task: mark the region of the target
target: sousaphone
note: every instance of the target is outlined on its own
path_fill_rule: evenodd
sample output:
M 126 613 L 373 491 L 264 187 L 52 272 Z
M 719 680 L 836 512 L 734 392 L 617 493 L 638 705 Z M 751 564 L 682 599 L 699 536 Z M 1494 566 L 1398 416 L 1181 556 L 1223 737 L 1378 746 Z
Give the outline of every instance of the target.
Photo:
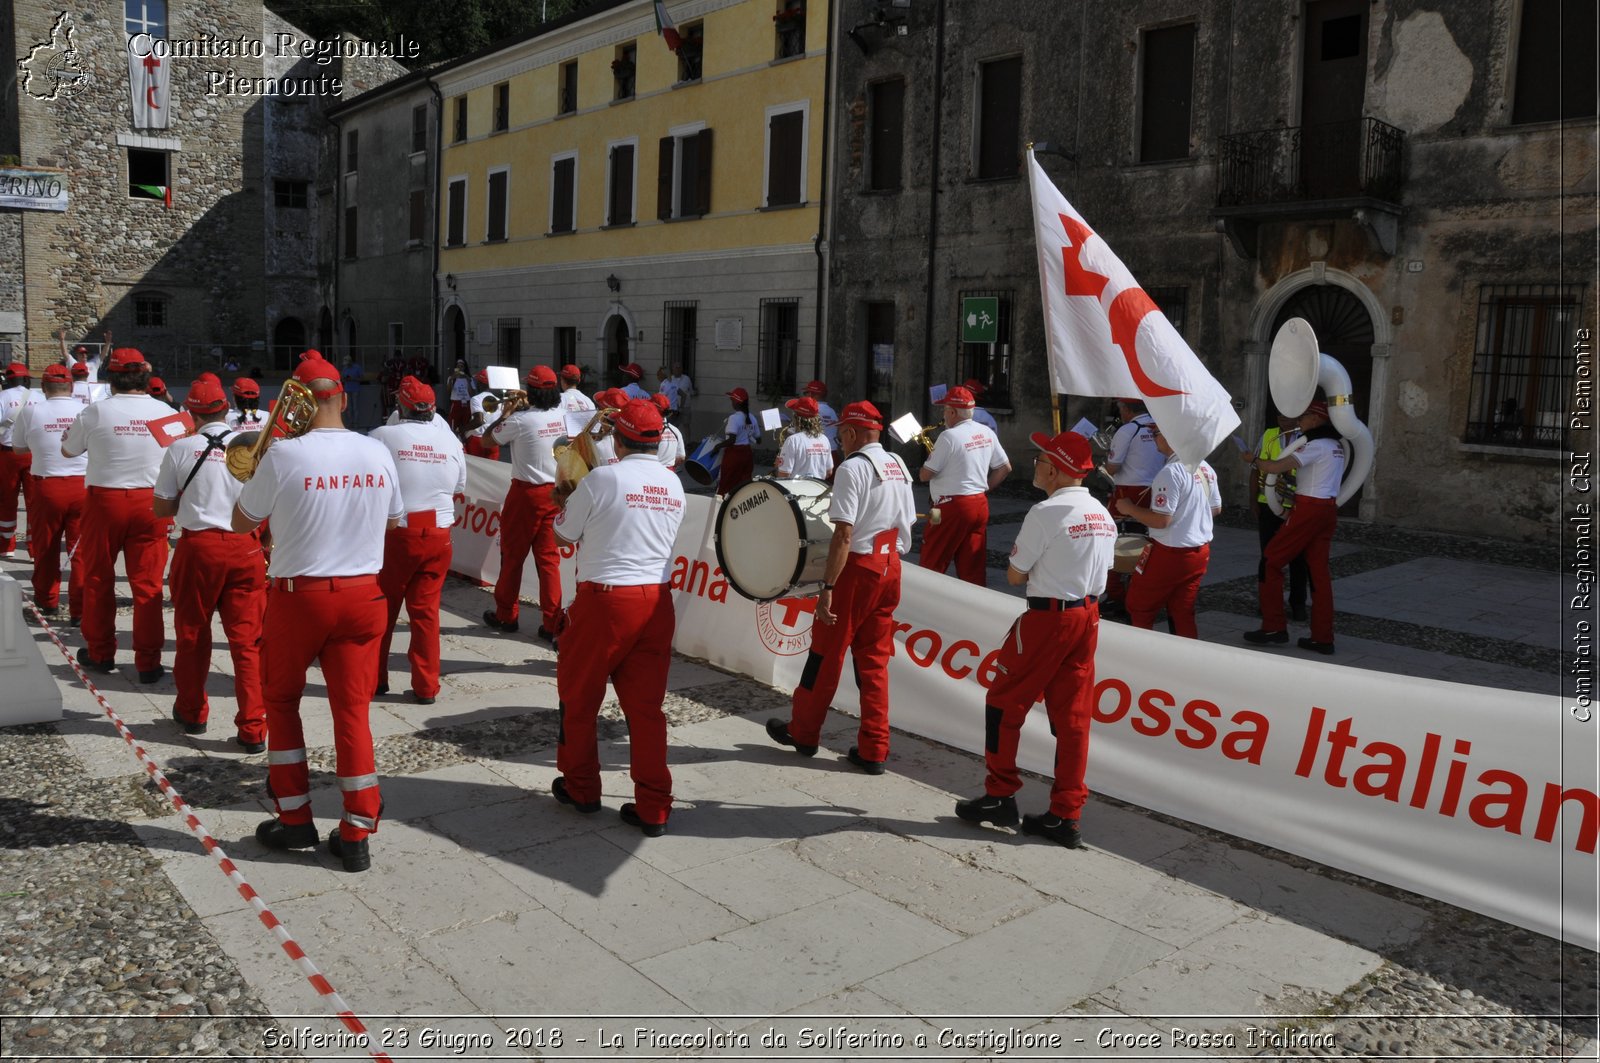
M 1320 387 L 1325 396 L 1331 424 L 1345 441 L 1350 452 L 1336 504 L 1341 506 L 1358 492 L 1370 474 L 1374 459 L 1375 445 L 1369 428 L 1357 418 L 1351 398 L 1352 386 L 1348 373 L 1337 360 L 1321 352 L 1313 330 L 1307 320 L 1297 317 L 1283 323 L 1273 340 L 1268 365 L 1269 386 L 1274 404 L 1285 416 L 1298 417 L 1306 411 Z M 1269 507 L 1276 516 L 1283 513 L 1276 489 L 1277 474 L 1266 475 L 1265 492 Z M 1303 435 L 1281 453 L 1283 457 L 1298 450 L 1307 441 Z

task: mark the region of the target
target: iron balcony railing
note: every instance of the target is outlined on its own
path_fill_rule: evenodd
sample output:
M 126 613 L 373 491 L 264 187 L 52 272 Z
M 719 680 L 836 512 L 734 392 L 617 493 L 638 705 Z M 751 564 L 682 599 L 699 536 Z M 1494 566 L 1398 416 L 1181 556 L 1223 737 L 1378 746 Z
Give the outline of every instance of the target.
M 1278 128 L 1220 136 L 1217 157 L 1217 205 L 1222 208 L 1365 197 L 1398 204 L 1401 186 L 1404 131 L 1373 117 L 1314 126 Z

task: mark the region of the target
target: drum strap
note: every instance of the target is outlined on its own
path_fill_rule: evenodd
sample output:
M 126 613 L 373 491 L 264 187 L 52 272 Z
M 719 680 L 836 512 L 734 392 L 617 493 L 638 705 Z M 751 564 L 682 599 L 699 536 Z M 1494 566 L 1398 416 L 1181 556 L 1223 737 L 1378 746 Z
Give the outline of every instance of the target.
M 863 450 L 858 450 L 843 459 L 839 464 L 858 458 L 867 462 L 873 469 L 878 479 L 882 481 L 886 475 L 880 453 L 869 453 Z

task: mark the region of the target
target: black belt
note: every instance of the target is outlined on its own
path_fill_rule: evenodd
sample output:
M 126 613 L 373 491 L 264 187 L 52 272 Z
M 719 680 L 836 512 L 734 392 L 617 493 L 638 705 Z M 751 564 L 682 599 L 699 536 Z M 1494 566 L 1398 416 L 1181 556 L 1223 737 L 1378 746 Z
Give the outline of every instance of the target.
M 1044 611 L 1063 611 L 1078 608 L 1088 604 L 1096 604 L 1100 597 L 1096 595 L 1090 595 L 1080 599 L 1064 599 L 1028 596 L 1026 600 L 1029 609 Z

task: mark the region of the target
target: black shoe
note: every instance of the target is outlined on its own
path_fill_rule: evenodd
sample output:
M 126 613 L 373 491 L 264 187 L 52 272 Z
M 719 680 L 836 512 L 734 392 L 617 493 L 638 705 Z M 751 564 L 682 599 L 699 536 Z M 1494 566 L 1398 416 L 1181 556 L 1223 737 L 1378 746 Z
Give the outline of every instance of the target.
M 148 685 L 160 681 L 166 674 L 166 670 L 163 666 L 158 664 L 155 669 L 149 670 L 140 670 L 138 673 L 138 679 L 139 683 Z
M 78 628 L 81 623 L 81 617 L 73 616 L 69 616 L 67 620 L 68 627 Z
M 1336 646 L 1331 642 L 1320 642 L 1308 637 L 1303 637 L 1298 640 L 1299 648 L 1325 655 L 1334 655 Z
M 541 624 L 537 631 L 537 638 L 549 643 L 553 649 L 558 648 L 558 637 Z
M 172 720 L 178 724 L 184 733 L 188 735 L 198 735 L 206 733 L 208 726 L 206 722 L 192 723 L 183 719 L 175 707 L 172 713 Z
M 386 696 L 390 692 L 390 688 L 388 682 L 383 682 L 376 687 L 373 693 L 374 697 Z
M 552 781 L 552 792 L 558 802 L 570 806 L 580 813 L 591 814 L 599 811 L 602 806 L 600 801 L 580 802 L 573 798 L 568 791 L 563 777 L 559 776 Z
M 247 754 L 258 754 L 264 752 L 267 744 L 263 741 L 257 742 L 248 742 L 241 737 L 235 735 L 234 742 L 241 747 L 242 751 Z
M 847 759 L 867 774 L 875 776 L 884 774 L 885 770 L 884 762 L 866 760 L 859 752 L 858 747 L 852 745 L 847 754 Z
M 98 672 L 102 674 L 115 674 L 117 670 L 114 658 L 103 660 L 95 660 L 89 654 L 87 646 L 79 649 L 76 656 L 77 662 L 87 670 Z
M 256 839 L 262 844 L 271 849 L 282 850 L 315 848 L 319 840 L 319 834 L 314 823 L 298 824 L 289 825 L 275 818 L 259 823 L 255 833 Z
M 346 872 L 360 872 L 369 869 L 371 865 L 368 841 L 366 836 L 356 841 L 341 840 L 339 828 L 335 827 L 329 834 L 327 845 L 328 851 L 333 855 L 341 859 L 343 868 Z
M 809 745 L 800 743 L 792 738 L 785 722 L 776 718 L 770 718 L 766 724 L 766 730 L 770 738 L 777 744 L 792 747 L 804 757 L 813 757 L 818 752 L 818 746 L 814 744 Z
M 659 837 L 665 834 L 667 829 L 666 823 L 645 823 L 639 816 L 634 803 L 626 803 L 619 809 L 619 816 L 624 823 L 636 827 L 647 837 Z
M 1243 632 L 1243 639 L 1247 642 L 1260 645 L 1269 644 L 1286 644 L 1289 637 L 1287 631 L 1275 631 L 1255 630 Z
M 1064 819 L 1049 813 L 1039 815 L 1028 814 L 1022 817 L 1021 829 L 1022 833 L 1046 838 L 1070 849 L 1080 848 L 1083 844 L 1077 821 Z
M 515 619 L 508 622 L 500 621 L 494 608 L 484 611 L 483 618 L 485 625 L 495 630 L 506 633 L 516 633 L 519 629 L 519 621 Z
M 1307 619 L 1307 611 L 1305 605 L 1295 605 L 1291 607 L 1290 613 L 1291 619 L 1297 622 L 1305 622 Z
M 957 802 L 955 808 L 956 814 L 965 821 L 977 824 L 988 822 L 998 826 L 1016 826 L 1020 820 L 1014 796 L 996 797 L 985 794 L 974 798 Z
M 415 691 L 411 691 L 411 695 L 415 703 L 419 705 L 430 705 L 434 704 L 436 700 L 436 696 L 426 696 L 418 695 Z

